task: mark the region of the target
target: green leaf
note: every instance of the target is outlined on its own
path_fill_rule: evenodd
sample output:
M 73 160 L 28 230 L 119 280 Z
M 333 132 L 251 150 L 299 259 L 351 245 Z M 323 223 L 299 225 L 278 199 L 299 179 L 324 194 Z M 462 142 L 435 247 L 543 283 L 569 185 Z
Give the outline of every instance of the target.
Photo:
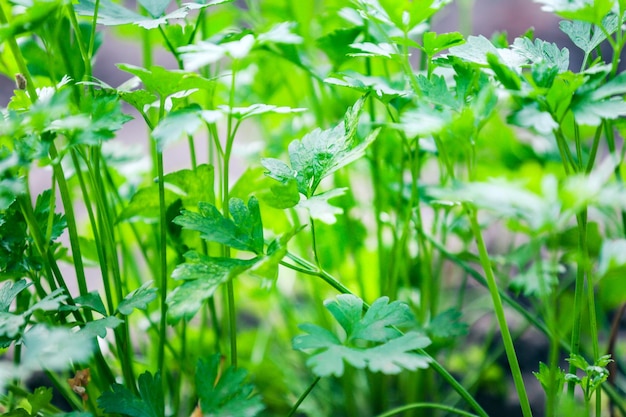
M 261 164 L 268 169 L 267 175 L 281 182 L 285 182 L 295 178 L 297 182 L 299 192 L 309 198 L 313 195 L 323 178 L 363 156 L 367 147 L 374 141 L 380 129 L 373 130 L 364 141 L 354 146 L 354 138 L 358 122 L 366 97 L 364 96 L 357 101 L 354 106 L 347 111 L 343 122 L 333 128 L 325 130 L 317 129 L 306 135 L 300 140 L 295 140 L 290 143 L 288 149 L 291 166 L 274 159 L 263 159 Z
M 358 368 L 367 368 L 374 372 L 382 372 L 388 374 L 396 374 L 405 369 L 413 370 L 428 367 L 429 359 L 425 356 L 411 351 L 421 349 L 431 344 L 427 337 L 415 332 L 410 332 L 403 335 L 394 327 L 414 323 L 414 318 L 407 304 L 396 301 L 389 303 L 388 297 L 382 297 L 376 300 L 363 316 L 363 301 L 352 294 L 341 294 L 334 300 L 326 301 L 325 305 L 346 332 L 345 340 L 323 328 L 310 323 L 298 326 L 308 334 L 294 337 L 292 344 L 294 349 L 299 350 L 317 349 L 317 351 L 306 362 L 317 376 L 344 375 L 344 361 Z M 371 347 L 362 347 L 364 341 L 382 343 Z
M 302 198 L 296 206 L 296 207 L 306 209 L 311 217 L 314 219 L 318 219 L 327 224 L 334 224 L 336 221 L 336 216 L 343 213 L 343 209 L 338 207 L 332 206 L 327 200 L 344 195 L 347 189 L 348 188 L 337 188 L 313 196 L 309 198 Z
M 455 110 L 459 110 L 462 104 L 461 100 L 454 96 L 450 90 L 444 76 L 433 75 L 429 78 L 423 75 L 419 75 L 417 78 L 417 82 L 423 95 L 426 100 L 435 105 L 444 106 L 451 108 Z
M 198 279 L 215 281 L 217 285 L 227 281 L 252 266 L 256 262 L 256 258 L 245 260 L 234 258 L 227 258 L 211 257 L 199 254 L 194 251 L 189 251 L 184 255 L 186 262 L 177 266 L 172 275 L 173 278 L 179 280 L 196 280 Z
M 79 330 L 79 334 L 80 333 L 91 339 L 98 337 L 104 339 L 107 334 L 107 329 L 114 329 L 124 322 L 124 321 L 114 316 L 110 316 L 104 318 L 87 322 L 84 327 Z
M 23 354 L 20 366 L 23 370 L 36 370 L 42 368 L 55 371 L 61 371 L 69 368 L 72 363 L 79 363 L 87 361 L 92 355 L 93 347 L 89 336 L 80 332 L 74 332 L 66 328 L 49 328 L 41 324 L 37 324 L 29 329 L 24 335 L 22 340 L 26 348 Z
M 265 408 L 259 396 L 253 393 L 254 387 L 246 382 L 247 372 L 241 368 L 228 367 L 224 370 L 220 369 L 221 354 L 211 355 L 207 360 L 200 359 L 196 367 L 195 379 L 197 392 L 200 400 L 200 407 L 204 416 L 209 417 L 255 417 Z
M 269 113 L 285 114 L 302 112 L 308 110 L 305 108 L 299 108 L 281 107 L 273 105 L 261 104 L 254 104 L 247 107 L 235 107 L 231 108 L 226 105 L 221 105 L 217 107 L 226 114 L 231 114 L 235 119 L 244 120 L 253 116 Z
M 558 72 L 564 72 L 568 70 L 569 66 L 569 51 L 565 48 L 559 49 L 555 43 L 550 43 L 536 38 L 533 44 L 533 41 L 526 37 L 516 38 L 512 46 L 512 50 L 532 63 L 544 63 L 549 67 L 558 68 Z
M 604 119 L 613 120 L 626 115 L 626 102 L 623 98 L 617 97 L 609 99 L 597 101 L 591 99 L 591 95 L 587 95 L 574 103 L 572 107 L 572 110 L 578 123 L 582 125 L 595 126 L 599 126 Z
M 211 297 L 219 286 L 249 269 L 257 262 L 257 258 L 246 260 L 231 258 L 218 258 L 201 255 L 191 250 L 184 255 L 186 262 L 177 266 L 172 274 L 173 279 L 186 280 L 183 284 L 177 287 L 167 296 L 168 312 L 168 317 L 171 323 L 175 323 L 182 318 L 189 319 L 193 317 L 207 298 Z
M 469 327 L 466 323 L 460 321 L 462 314 L 458 309 L 451 308 L 436 315 L 429 323 L 426 329 L 427 333 L 431 339 L 437 340 L 446 339 L 454 339 L 461 336 L 467 335 Z
M 546 135 L 552 134 L 553 130 L 559 127 L 558 125 L 549 112 L 539 110 L 537 103 L 530 103 L 513 114 L 508 121 L 515 125 L 535 130 L 540 133 Z
M 199 106 L 194 104 L 192 106 L 176 110 L 168 113 L 166 117 L 162 119 L 152 132 L 152 138 L 156 141 L 158 151 L 161 152 L 170 144 L 176 141 L 184 134 L 192 136 L 203 123 L 216 123 L 222 116 L 221 112 L 214 110 L 202 110 Z
M 257 42 L 253 34 L 248 33 L 235 39 L 231 39 L 227 38 L 227 41 L 220 44 L 207 41 L 203 41 L 192 45 L 186 45 L 179 48 L 180 56 L 184 64 L 185 69 L 189 71 L 194 71 L 200 68 L 217 62 L 223 58 L 228 56 L 234 59 L 241 59 L 248 55 Z
M 0 26 L 0 44 L 4 43 L 5 40 L 16 37 L 23 33 L 32 33 L 52 16 L 57 13 L 57 9 L 61 8 L 62 2 L 55 0 L 38 0 L 31 3 L 17 14 L 9 17 L 9 23 Z
M 26 398 L 31 407 L 30 414 L 34 416 L 38 415 L 43 409 L 49 405 L 52 400 L 53 396 L 53 389 L 49 387 L 38 387 L 32 394 L 28 394 Z
M 139 2 L 154 18 L 161 16 L 165 11 L 167 7 L 171 1 L 169 0 L 139 0 Z
M 97 291 L 93 291 L 83 296 L 76 297 L 74 300 L 75 304 L 80 306 L 85 307 L 97 312 L 105 317 L 107 315 L 106 310 L 101 297 Z
M 19 293 L 33 284 L 32 282 L 28 282 L 24 279 L 21 279 L 14 283 L 10 282 L 6 282 L 0 289 L 0 312 L 8 312 L 9 308 L 16 297 Z
M 391 58 L 399 54 L 399 53 L 395 45 L 388 43 L 381 43 L 364 42 L 360 43 L 354 43 L 349 46 L 353 49 L 361 52 L 355 52 L 347 54 L 350 56 L 357 57 L 380 57 Z
M 7 210 L 16 199 L 17 195 L 22 195 L 26 190 L 26 185 L 23 179 L 12 173 L 12 172 L 19 163 L 19 157 L 17 153 L 5 153 L 1 146 L 0 148 L 0 211 Z
M 570 0 L 535 0 L 539 3 L 543 4 L 542 10 L 552 12 L 562 17 L 572 20 L 577 20 L 589 22 L 600 25 L 605 17 L 612 9 L 614 0 L 578 0 L 574 1 Z
M 491 53 L 498 57 L 499 61 L 511 68 L 520 68 L 522 64 L 526 62 L 526 58 L 509 49 L 500 48 L 496 48 L 488 39 L 482 36 L 469 36 L 465 44 L 449 48 L 449 55 L 457 57 L 467 61 L 483 65 L 487 65 L 487 54 Z
M 186 3 L 181 7 L 170 13 L 163 15 L 165 11 L 164 4 L 166 0 L 143 0 L 142 3 L 146 3 L 150 6 L 149 10 L 153 17 L 143 16 L 120 5 L 109 0 L 98 0 L 98 18 L 97 23 L 108 26 L 115 25 L 135 24 L 146 29 L 153 29 L 173 19 L 184 19 L 190 11 L 197 10 L 216 5 L 232 2 L 234 0 L 213 0 L 203 4 L 199 3 Z M 75 10 L 78 15 L 93 17 L 96 6 L 96 0 L 79 0 L 78 4 L 73 5 Z M 159 13 L 157 16 L 153 13 Z
M 262 257 L 255 263 L 251 269 L 251 273 L 257 276 L 268 279 L 273 280 L 277 279 L 278 275 L 278 269 L 280 261 L 284 258 L 287 253 L 287 244 L 291 238 L 301 230 L 304 226 L 302 227 L 283 234 L 272 241 L 268 246 L 266 255 Z
M 349 53 L 354 51 L 350 46 L 363 31 L 363 27 L 353 27 L 349 28 L 340 28 L 317 39 L 316 43 L 321 50 L 326 54 L 332 63 L 334 68 L 336 69 L 349 59 L 348 54 Z
M 147 69 L 127 64 L 118 64 L 117 66 L 120 70 L 128 72 L 138 77 L 149 92 L 155 93 L 163 98 L 182 91 L 197 89 L 210 89 L 214 87 L 215 81 L 204 78 L 197 74 L 178 70 L 168 70 L 159 66 L 153 66 Z M 145 99 L 145 94 L 141 92 L 142 96 L 138 98 Z M 143 108 L 138 110 L 143 111 Z
M 26 323 L 26 318 L 22 315 L 9 313 L 7 312 L 0 312 L 0 338 L 1 344 L 0 346 L 5 347 L 11 342 L 9 341 L 16 339 L 20 334 L 23 328 Z M 4 340 L 6 338 L 9 340 Z
M 201 164 L 194 170 L 184 169 L 170 173 L 164 176 L 165 192 L 165 205 L 169 207 L 180 199 L 184 208 L 196 208 L 200 202 L 215 202 L 214 187 L 214 169 L 211 165 Z M 135 193 L 127 207 L 121 212 L 117 221 L 129 221 L 140 220 L 153 222 L 158 220 L 160 213 L 160 208 L 158 184 L 153 184 L 148 187 L 142 188 Z
M 405 90 L 400 90 L 401 86 L 393 87 L 389 80 L 383 77 L 373 76 L 366 76 L 354 71 L 349 70 L 341 73 L 331 74 L 324 81 L 325 83 L 350 88 L 363 93 L 373 93 L 384 103 L 388 103 L 395 98 L 409 96 L 412 92 Z
M 431 57 L 440 52 L 451 47 L 462 45 L 465 41 L 461 33 L 455 32 L 439 34 L 430 31 L 423 34 L 423 50 L 427 55 Z
M 626 271 L 626 239 L 620 239 L 608 240 L 608 239 L 603 242 L 599 258 L 597 274 L 601 278 L 612 272 L 616 272 L 621 273 Z
M 208 241 L 220 243 L 236 249 L 248 251 L 258 254 L 262 253 L 264 244 L 263 235 L 263 229 L 258 201 L 253 195 L 246 206 L 242 200 L 234 198 L 229 201 L 230 214 L 233 220 L 224 217 L 214 205 L 203 202 L 199 203 L 199 213 L 183 210 L 181 215 L 175 218 L 173 222 L 186 229 L 200 232 L 200 237 Z
M 451 121 L 451 115 L 449 112 L 422 105 L 414 109 L 409 110 L 403 113 L 401 117 L 401 124 L 391 125 L 398 129 L 402 129 L 409 138 L 412 138 L 424 136 L 439 132 Z M 446 99 L 445 96 L 441 98 Z
M 539 362 L 539 372 L 533 372 L 533 374 L 537 379 L 540 383 L 546 393 L 554 392 L 558 398 L 563 391 L 565 380 L 565 373 L 562 369 L 558 368 L 553 372 L 549 367 L 542 362 Z
M 547 260 L 534 262 L 531 266 L 520 272 L 510 284 L 510 287 L 519 294 L 520 292 L 527 297 L 533 296 L 542 297 L 546 297 L 550 295 L 555 287 L 558 283 L 558 275 L 565 273 L 565 267 L 553 261 Z
M 116 413 L 132 417 L 165 417 L 164 397 L 162 387 L 161 377 L 159 372 L 153 377 L 151 373 L 146 371 L 138 377 L 139 398 L 135 396 L 124 385 L 116 384 L 111 385 L 112 391 L 105 391 L 98 399 L 98 406 L 108 413 Z
M 120 314 L 127 315 L 131 314 L 134 309 L 146 310 L 149 303 L 156 299 L 158 290 L 155 288 L 149 288 L 153 281 L 149 281 L 127 295 L 118 305 L 117 309 Z
M 572 21 L 561 21 L 559 26 L 562 31 L 569 36 L 573 43 L 578 47 L 583 50 L 585 54 L 589 54 L 606 39 L 606 34 L 598 27 L 591 24 L 591 23 L 578 20 Z M 616 15 L 609 15 L 603 20 L 603 25 L 609 34 L 611 34 L 617 30 L 618 24 L 618 19 Z
M 25 312 L 25 314 L 29 314 L 37 310 L 49 311 L 53 311 L 58 310 L 62 302 L 69 298 L 64 293 L 65 290 L 62 288 L 58 288 L 47 295 L 36 303 Z

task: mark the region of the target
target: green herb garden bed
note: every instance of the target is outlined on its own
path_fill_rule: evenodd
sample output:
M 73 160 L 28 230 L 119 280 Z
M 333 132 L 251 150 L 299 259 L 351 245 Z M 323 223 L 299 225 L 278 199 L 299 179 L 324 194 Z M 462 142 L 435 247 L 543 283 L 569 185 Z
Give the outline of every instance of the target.
M 431 24 L 451 2 L 440 0 L 214 1 L 181 4 L 164 0 L 140 0 L 137 8 L 105 0 L 0 0 L 0 72 L 18 84 L 0 118 L 0 281 L 0 408 L 6 416 L 385 416 L 626 416 L 624 353 L 619 324 L 626 301 L 626 191 L 623 178 L 626 76 L 618 67 L 625 42 L 626 0 L 539 0 L 544 10 L 563 18 L 559 26 L 583 56 L 579 63 L 566 48 L 535 38 L 532 30 L 515 39 L 433 32 Z M 129 81 L 113 87 L 92 76 L 106 25 L 108 43 L 114 35 L 141 46 L 141 65 L 116 64 Z M 122 126 L 134 117 L 145 126 L 144 155 L 132 152 Z M 170 69 L 152 64 L 161 49 L 174 59 Z M 191 162 L 183 170 L 164 169 L 180 157 Z M 39 386 L 31 377 L 43 372 L 50 383 Z M 62 410 L 51 402 L 53 393 L 66 399 Z M 49 189 L 37 195 L 35 191 L 42 176 Z M 152 161 L 142 169 L 141 156 Z

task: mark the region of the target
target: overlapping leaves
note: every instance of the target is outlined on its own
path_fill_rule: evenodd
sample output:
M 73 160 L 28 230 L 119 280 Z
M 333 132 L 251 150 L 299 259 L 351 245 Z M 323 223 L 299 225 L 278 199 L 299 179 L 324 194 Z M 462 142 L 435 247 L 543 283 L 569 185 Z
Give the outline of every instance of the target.
M 174 218 L 174 223 L 185 229 L 198 232 L 203 240 L 221 244 L 237 250 L 253 253 L 255 256 L 249 259 L 243 259 L 207 256 L 191 250 L 185 254 L 185 262 L 177 266 L 172 275 L 174 279 L 185 281 L 168 295 L 169 317 L 172 322 L 176 322 L 182 318 L 189 319 L 198 311 L 204 301 L 211 296 L 219 286 L 247 271 L 267 279 L 276 279 L 278 265 L 286 253 L 286 244 L 298 230 L 291 231 L 275 238 L 264 251 L 265 246 L 263 229 L 258 200 L 252 196 L 246 205 L 241 199 L 231 198 L 229 206 L 230 217 L 225 217 L 214 205 L 204 202 L 199 203 L 199 212 L 183 210 L 180 216 Z
M 150 16 L 144 16 L 109 0 L 101 0 L 97 2 L 93 0 L 80 0 L 74 7 L 77 14 L 85 16 L 93 16 L 95 12 L 97 3 L 98 17 L 98 23 L 104 25 L 110 26 L 118 25 L 133 24 L 148 29 L 153 29 L 174 19 L 182 19 L 186 17 L 190 11 L 202 9 L 208 7 L 230 2 L 233 0 L 214 0 L 204 3 L 197 2 L 184 3 L 177 9 L 170 13 L 165 12 L 171 0 L 144 0 L 139 2 L 150 14 Z
M 374 372 L 382 372 L 388 374 L 396 374 L 403 370 L 414 370 L 428 367 L 429 358 L 413 351 L 430 345 L 430 340 L 425 336 L 416 332 L 401 333 L 396 327 L 414 323 L 414 318 L 408 306 L 398 301 L 389 303 L 389 297 L 381 297 L 374 302 L 363 316 L 364 305 L 362 299 L 350 294 L 341 294 L 334 300 L 325 301 L 325 306 L 345 331 L 345 336 L 340 336 L 322 327 L 312 324 L 303 324 L 298 327 L 309 334 L 297 336 L 293 340 L 293 348 L 299 350 L 315 350 L 307 362 L 317 376 L 344 375 L 344 361 L 357 368 L 366 368 Z

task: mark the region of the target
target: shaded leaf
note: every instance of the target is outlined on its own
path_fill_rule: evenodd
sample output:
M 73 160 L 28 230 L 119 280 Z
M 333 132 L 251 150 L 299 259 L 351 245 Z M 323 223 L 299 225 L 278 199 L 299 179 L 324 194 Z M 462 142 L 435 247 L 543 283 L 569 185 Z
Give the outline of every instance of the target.
M 231 366 L 225 369 L 221 369 L 221 355 L 216 354 L 211 356 L 207 360 L 199 359 L 195 372 L 196 387 L 200 401 L 200 407 L 204 416 L 211 417 L 255 417 L 265 408 L 259 396 L 253 393 L 254 387 L 250 384 L 245 382 L 247 375 L 247 371 L 241 368 L 235 368 Z
M 132 417 L 164 417 L 165 413 L 164 408 L 164 399 L 162 387 L 161 377 L 159 372 L 153 377 L 151 373 L 146 371 L 138 377 L 139 398 L 135 396 L 124 386 L 116 383 L 112 385 L 112 391 L 105 391 L 98 399 L 98 406 L 108 413 L 117 413 Z
M 468 334 L 469 326 L 460 320 L 462 315 L 460 311 L 453 308 L 451 308 L 436 315 L 429 323 L 426 330 L 428 335 L 433 339 L 452 339 Z
M 212 165 L 203 164 L 197 166 L 195 170 L 185 169 L 166 174 L 163 179 L 165 187 L 165 204 L 168 208 L 177 200 L 181 200 L 183 206 L 188 208 L 197 207 L 200 202 L 215 202 L 214 187 L 214 169 Z M 118 221 L 132 221 L 136 220 L 151 221 L 158 221 L 160 214 L 160 208 L 158 184 L 154 184 L 140 189 L 133 195 L 130 202 L 119 215 Z
M 245 260 L 230 258 L 216 258 L 203 255 L 191 251 L 185 254 L 185 263 L 178 265 L 172 274 L 173 279 L 186 280 L 183 284 L 177 287 L 167 296 L 168 312 L 168 318 L 170 322 L 175 323 L 182 318 L 191 319 L 201 307 L 207 298 L 213 295 L 219 286 L 250 268 L 256 263 L 257 259 Z

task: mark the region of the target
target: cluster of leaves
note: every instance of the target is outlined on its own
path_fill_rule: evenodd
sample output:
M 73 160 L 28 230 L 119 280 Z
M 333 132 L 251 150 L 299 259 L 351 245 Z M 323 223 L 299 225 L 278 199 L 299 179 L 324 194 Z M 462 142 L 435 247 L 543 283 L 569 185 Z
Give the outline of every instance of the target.
M 151 330 L 155 326 L 153 313 L 162 313 L 159 360 L 163 362 L 165 342 L 175 358 L 179 343 L 166 340 L 165 313 L 171 326 L 181 325 L 181 362 L 186 362 L 187 334 L 192 319 L 221 286 L 248 273 L 274 282 L 281 265 L 320 279 L 347 293 L 349 289 L 329 274 L 331 270 L 357 276 L 362 297 L 380 297 L 369 306 L 358 296 L 346 293 L 324 303 L 341 330 L 303 323 L 291 347 L 311 354 L 306 363 L 318 377 L 346 377 L 345 364 L 367 371 L 391 374 L 428 368 L 433 359 L 424 352 L 447 348 L 468 332 L 460 296 L 456 307 L 444 311 L 439 299 L 442 267 L 428 239 L 421 203 L 435 212 L 432 231 L 457 232 L 469 253 L 471 235 L 462 220 L 468 210 L 481 209 L 531 240 L 502 258 L 501 267 L 516 269 L 509 288 L 535 300 L 548 300 L 572 261 L 580 263 L 580 277 L 598 275 L 604 305 L 621 303 L 625 290 L 613 291 L 625 266 L 623 239 L 601 241 L 610 228 L 586 222 L 589 207 L 612 219 L 615 212 L 626 212 L 626 193 L 620 180 L 619 160 L 595 166 L 598 140 L 604 130 L 608 139 L 626 113 L 626 74 L 617 74 L 617 58 L 607 66 L 596 51 L 607 41 L 618 58 L 623 46 L 624 1 L 540 0 L 544 7 L 567 19 L 559 27 L 585 53 L 581 71 L 573 72 L 569 50 L 527 34 L 514 40 L 431 32 L 429 20 L 450 1 L 355 0 L 313 23 L 331 31 L 316 35 L 307 32 L 307 6 L 291 10 L 288 23 L 255 18 L 253 1 L 243 30 L 212 33 L 204 18 L 232 0 L 183 3 L 172 8 L 170 0 L 139 0 L 143 14 L 108 0 L 79 0 L 70 7 L 58 1 L 33 0 L 10 23 L 0 24 L 0 43 L 25 35 L 20 46 L 41 89 L 21 84 L 0 119 L 0 273 L 13 280 L 0 288 L 0 344 L 25 346 L 19 366 L 0 366 L 0 383 L 38 368 L 65 370 L 70 362 L 87 362 L 96 346 L 93 340 L 115 329 L 119 360 L 123 363 L 132 311 L 143 309 Z M 93 239 L 76 235 L 76 219 L 68 212 L 73 260 L 81 262 L 81 246 L 93 245 L 107 293 L 107 307 L 97 291 L 70 298 L 55 262 L 66 257 L 58 242 L 68 220 L 54 212 L 56 187 L 40 195 L 30 216 L 26 177 L 33 162 L 51 166 L 68 211 L 73 197 L 65 182 L 74 173 L 88 209 Z M 145 34 L 146 48 L 153 35 L 160 35 L 181 69 L 121 64 L 117 67 L 134 78 L 116 88 L 91 78 L 90 61 L 100 42 L 94 28 L 76 23 L 74 13 L 106 26 L 136 26 Z M 219 354 L 195 365 L 196 414 L 255 416 L 265 409 L 240 367 L 222 368 Z M 122 112 L 122 101 L 135 108 L 150 128 L 158 179 L 151 185 L 121 193 L 117 188 L 126 181 L 103 156 L 104 146 L 131 117 Z M 540 162 L 541 179 L 532 183 L 484 180 L 480 157 L 498 160 L 496 141 L 481 148 L 487 134 L 505 125 L 545 139 L 552 148 L 543 154 L 528 143 L 514 145 Z M 167 409 L 169 374 L 144 372 L 134 390 L 132 359 L 121 365 L 126 385 L 99 386 L 98 404 L 106 413 L 163 417 Z M 244 121 L 265 114 L 272 134 L 260 167 L 249 169 L 231 191 L 228 179 L 229 159 L 236 133 Z M 550 396 L 561 391 L 565 383 L 581 385 L 587 402 L 607 378 L 608 357 L 601 357 L 591 365 L 580 355 L 572 354 L 570 364 L 586 373 L 583 378 L 541 365 L 537 377 Z M 334 227 L 311 228 L 315 265 L 287 251 L 287 245 L 303 228 L 296 214 L 273 229 L 273 214 L 294 208 L 307 210 L 309 217 Z M 159 291 L 139 271 L 126 238 L 132 233 L 147 263 L 155 253 L 163 261 L 156 277 L 176 280 L 175 289 L 161 292 L 161 306 L 151 309 Z M 344 168 L 368 155 L 374 190 L 372 205 L 344 185 L 353 185 Z M 194 168 L 162 174 L 162 160 L 165 150 L 184 135 L 189 138 Z M 318 128 L 312 129 L 297 94 L 291 92 L 291 105 L 260 104 L 283 100 L 271 90 L 290 89 L 290 80 L 308 86 Z M 370 225 L 348 212 L 349 205 L 374 208 L 378 268 L 371 268 L 372 250 L 365 242 Z M 203 127 L 209 128 L 211 161 L 196 165 L 193 136 Z M 29 395 L 17 415 L 37 415 L 49 401 L 48 390 Z M 426 159 L 438 160 L 439 185 L 422 186 Z M 276 129 L 272 115 L 295 114 L 293 127 Z M 567 175 L 544 175 L 551 160 L 563 160 Z M 11 75 L 17 65 L 0 49 L 0 71 Z M 574 243 L 573 220 L 587 239 L 586 254 Z M 260 190 L 245 182 L 264 170 L 267 177 Z M 411 52 L 421 53 L 423 71 L 414 72 Z M 596 129 L 592 149 L 584 149 L 580 139 Z M 227 120 L 227 141 L 220 141 L 217 123 Z M 591 256 L 599 256 L 597 271 L 586 264 Z M 43 347 L 45 342 L 58 349 L 54 358 Z M 494 162 L 487 168 L 489 177 L 502 167 Z M 334 253 L 319 260 L 324 244 Z M 228 77 L 227 105 L 220 99 Z M 320 50 L 330 65 L 317 65 Z M 153 237 L 159 222 L 165 236 Z M 340 124 L 333 123 L 351 102 Z M 480 259 L 486 275 L 491 262 Z M 412 302 L 389 301 L 407 295 Z M 217 329 L 221 317 L 210 311 Z M 412 310 L 421 311 L 419 328 Z M 51 327 L 41 322 L 62 323 L 65 327 Z M 309 238 L 297 242 L 308 250 Z M 290 139 L 283 161 L 280 151 Z M 268 59 L 275 67 L 261 68 Z M 72 171 L 63 171 L 71 158 Z M 545 249 L 555 256 L 544 260 Z M 469 266 L 470 275 L 481 275 Z
M 196 390 L 199 400 L 198 406 L 203 416 L 220 417 L 234 416 L 253 417 L 259 414 L 264 408 L 259 396 L 253 393 L 254 386 L 245 382 L 247 375 L 245 370 L 232 367 L 222 368 L 222 356 L 217 354 L 198 361 L 195 371 Z M 148 371 L 138 377 L 138 387 L 139 397 L 135 396 L 129 389 L 120 384 L 113 384 L 112 390 L 102 394 L 98 400 L 98 406 L 108 413 L 117 413 L 132 417 L 162 417 L 166 415 L 161 375 L 158 371 L 154 376 Z

